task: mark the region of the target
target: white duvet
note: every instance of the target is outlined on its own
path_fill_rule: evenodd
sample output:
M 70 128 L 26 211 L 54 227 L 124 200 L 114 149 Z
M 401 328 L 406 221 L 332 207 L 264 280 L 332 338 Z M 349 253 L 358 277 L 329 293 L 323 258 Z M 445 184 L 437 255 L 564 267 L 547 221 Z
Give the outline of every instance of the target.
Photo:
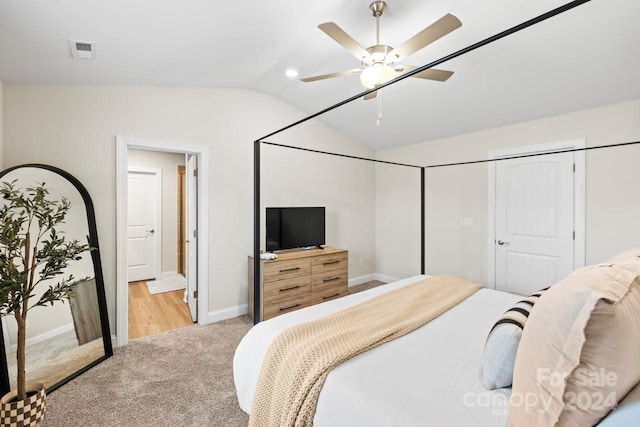
M 482 289 L 461 303 L 412 333 L 353 358 L 334 369 L 328 376 L 318 400 L 314 423 L 315 427 L 360 426 L 503 426 L 506 420 L 510 389 L 488 391 L 483 388 L 479 378 L 484 343 L 490 329 L 503 312 L 520 299 L 520 296 L 487 289 Z M 379 295 L 420 280 L 426 276 L 417 276 L 283 315 L 261 323 L 252 328 L 239 344 L 234 357 L 234 378 L 240 407 L 246 412 L 250 410 L 263 358 L 270 342 L 280 331 L 292 325 L 322 317 Z M 631 425 L 624 420 L 639 420 L 637 408 L 629 396 L 627 403 L 600 424 L 610 426 Z M 636 401 L 640 400 L 640 386 L 634 390 Z

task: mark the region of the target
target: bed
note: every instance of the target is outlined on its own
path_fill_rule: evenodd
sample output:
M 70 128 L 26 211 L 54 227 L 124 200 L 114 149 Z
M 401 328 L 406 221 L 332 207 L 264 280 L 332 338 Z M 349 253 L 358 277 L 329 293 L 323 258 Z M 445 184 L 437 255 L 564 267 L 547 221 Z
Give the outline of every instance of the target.
M 330 372 L 319 396 L 314 421 L 314 426 L 467 426 L 504 426 L 508 412 L 509 388 L 488 391 L 482 385 L 480 375 L 485 340 L 497 317 L 523 297 L 483 288 L 429 323 L 402 337 L 348 360 Z M 257 325 L 241 340 L 234 357 L 234 377 L 239 405 L 244 412 L 250 412 L 263 358 L 272 339 L 280 332 L 289 327 L 334 313 L 380 295 L 422 280 L 426 276 L 415 276 L 363 292 L 280 316 Z M 636 387 L 622 403 L 617 411 L 612 413 L 599 424 L 605 426 L 637 425 L 640 418 L 640 387 Z

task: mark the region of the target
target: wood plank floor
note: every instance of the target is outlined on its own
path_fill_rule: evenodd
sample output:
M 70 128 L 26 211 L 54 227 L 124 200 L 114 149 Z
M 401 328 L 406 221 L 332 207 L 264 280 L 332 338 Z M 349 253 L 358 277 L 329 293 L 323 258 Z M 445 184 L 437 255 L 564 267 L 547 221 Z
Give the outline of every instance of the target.
M 375 280 L 367 282 L 358 285 L 350 286 L 348 289 L 349 294 L 352 294 L 360 292 L 386 284 L 386 283 L 381 281 Z
M 133 339 L 174 329 L 193 324 L 192 318 L 187 305 L 183 300 L 183 290 L 174 291 L 155 294 L 150 294 L 145 281 L 129 283 L 128 309 L 129 317 L 128 333 L 129 339 Z

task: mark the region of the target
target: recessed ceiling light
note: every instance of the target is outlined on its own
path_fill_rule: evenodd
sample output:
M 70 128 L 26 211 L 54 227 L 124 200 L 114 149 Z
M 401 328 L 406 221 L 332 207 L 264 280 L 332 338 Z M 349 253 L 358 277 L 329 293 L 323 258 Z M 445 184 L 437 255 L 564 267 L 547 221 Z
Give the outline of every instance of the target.
M 298 71 L 294 69 L 287 69 L 285 73 L 288 77 L 293 78 L 298 76 Z

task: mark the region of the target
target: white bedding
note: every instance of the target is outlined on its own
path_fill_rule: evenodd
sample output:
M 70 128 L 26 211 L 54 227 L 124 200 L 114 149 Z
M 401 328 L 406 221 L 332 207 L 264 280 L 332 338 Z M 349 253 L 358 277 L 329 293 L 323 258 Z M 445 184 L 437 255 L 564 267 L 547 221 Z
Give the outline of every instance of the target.
M 484 389 L 479 378 L 484 342 L 490 329 L 501 314 L 522 297 L 487 289 L 482 289 L 461 303 L 412 333 L 353 358 L 339 366 L 329 374 L 319 397 L 314 422 L 315 427 L 357 426 L 503 426 L 506 420 L 510 389 L 491 391 Z M 252 328 L 239 344 L 234 357 L 234 378 L 240 407 L 246 412 L 250 410 L 263 358 L 272 339 L 285 328 L 333 313 L 371 298 L 420 280 L 426 276 L 416 276 L 383 286 L 280 316 L 261 323 Z M 604 420 L 601 425 L 631 425 L 610 422 L 619 416 L 634 417 L 636 408 L 630 402 Z M 640 395 L 640 386 L 633 392 Z

